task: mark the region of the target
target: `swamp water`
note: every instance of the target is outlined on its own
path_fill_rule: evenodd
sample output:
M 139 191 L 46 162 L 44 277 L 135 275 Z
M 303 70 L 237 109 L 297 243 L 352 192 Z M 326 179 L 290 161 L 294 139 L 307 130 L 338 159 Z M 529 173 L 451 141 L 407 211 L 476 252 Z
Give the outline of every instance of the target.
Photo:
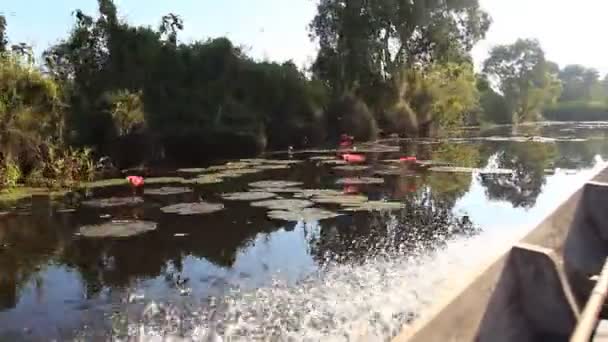
M 464 131 L 456 138 L 437 140 L 389 139 L 357 146 L 356 153 L 365 155 L 366 161 L 355 166 L 337 159 L 335 150 L 314 150 L 285 154 L 271 154 L 259 159 L 232 161 L 198 169 L 183 169 L 147 180 L 144 191 L 134 195 L 125 182 L 96 184 L 79 200 L 50 201 L 36 197 L 0 208 L 0 341 L 77 340 L 192 340 L 361 341 L 387 340 L 429 309 L 443 293 L 463 285 L 468 275 L 498 255 L 537 224 L 576 189 L 606 165 L 608 158 L 608 123 L 546 124 L 522 126 L 515 135 L 509 127 L 499 127 L 482 133 Z M 413 155 L 421 162 L 399 162 L 400 157 Z

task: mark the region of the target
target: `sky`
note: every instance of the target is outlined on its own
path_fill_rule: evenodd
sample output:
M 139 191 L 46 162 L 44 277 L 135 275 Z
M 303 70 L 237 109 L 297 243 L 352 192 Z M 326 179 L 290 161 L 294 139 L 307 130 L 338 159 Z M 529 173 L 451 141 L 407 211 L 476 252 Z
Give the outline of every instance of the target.
M 250 55 L 256 58 L 283 61 L 291 59 L 299 66 L 309 65 L 315 56 L 315 45 L 309 38 L 308 25 L 315 13 L 316 0 L 115 0 L 121 17 L 133 24 L 157 26 L 162 16 L 171 12 L 179 15 L 184 19 L 185 27 L 179 38 L 183 41 L 199 40 L 219 36 L 227 36 L 237 44 L 245 46 Z M 608 20 L 604 19 L 608 11 L 608 0 L 480 0 L 481 5 L 493 17 L 493 23 L 485 40 L 479 43 L 473 51 L 475 62 L 479 66 L 493 45 L 513 43 L 517 38 L 538 38 L 548 58 L 562 66 L 569 64 L 581 64 L 598 69 L 603 74 L 608 73 L 608 45 L 603 35 L 608 31 Z M 96 0 L 2 0 L 0 10 L 7 18 L 9 39 L 13 42 L 25 42 L 34 46 L 36 52 L 40 53 L 48 46 L 67 35 L 74 21 L 72 11 L 78 8 L 90 14 L 96 13 Z

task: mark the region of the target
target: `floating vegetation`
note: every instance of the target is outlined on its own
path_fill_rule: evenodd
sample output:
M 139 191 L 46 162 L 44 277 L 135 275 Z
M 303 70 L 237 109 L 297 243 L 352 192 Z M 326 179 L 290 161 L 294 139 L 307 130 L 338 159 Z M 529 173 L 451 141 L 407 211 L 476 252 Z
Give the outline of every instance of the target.
M 76 209 L 72 208 L 63 208 L 61 209 L 57 209 L 57 213 L 72 213 L 76 212 Z M 0 212 L 0 216 L 1 218 L 1 214 Z
M 194 202 L 192 203 L 184 203 L 176 204 L 164 207 L 160 209 L 163 213 L 170 214 L 175 214 L 184 216 L 189 215 L 199 215 L 208 214 L 220 211 L 224 209 L 224 204 L 219 204 L 203 202 Z
M 106 208 L 126 206 L 132 206 L 139 205 L 144 203 L 144 199 L 140 197 L 112 197 L 110 198 L 104 198 L 87 200 L 82 202 L 82 205 L 95 208 Z
M 192 189 L 185 187 L 160 187 L 162 188 L 150 189 L 145 189 L 144 191 L 144 195 L 161 196 L 179 195 L 183 194 L 192 193 L 193 191 Z
M 415 162 L 418 166 L 425 167 L 447 167 L 451 166 L 451 164 L 447 162 L 440 161 L 426 160 L 419 160 Z
M 361 195 L 346 195 L 342 194 L 340 195 L 336 195 L 332 196 L 328 195 L 324 195 L 312 197 L 311 200 L 312 201 L 319 204 L 335 204 L 347 206 L 359 205 L 364 203 L 368 201 L 368 197 Z
M 178 173 L 197 174 L 203 173 L 207 171 L 207 169 L 205 168 L 182 168 L 177 170 Z
M 220 172 L 211 175 L 222 178 L 238 178 L 245 175 L 256 174 L 262 171 L 263 170 L 257 169 L 227 169 L 229 170 L 224 170 Z
M 362 153 L 381 153 L 400 152 L 400 146 L 393 146 L 378 144 L 361 144 L 355 146 L 351 148 L 345 149 L 342 151 L 346 151 Z
M 382 184 L 384 183 L 384 179 L 382 178 L 368 177 L 350 177 L 346 178 L 342 178 L 337 180 L 336 183 L 339 184 L 353 185 L 378 184 Z
M 380 169 L 374 170 L 374 174 L 376 175 L 389 176 L 416 176 L 417 174 L 413 171 L 396 166 L 390 166 L 388 167 L 384 167 Z
M 96 225 L 92 225 L 82 226 L 79 230 L 80 235 L 89 238 L 123 238 L 130 237 L 146 233 L 157 229 L 157 223 L 149 221 L 129 220 L 124 221 L 112 221 Z
M 255 166 L 256 169 L 261 170 L 280 170 L 289 169 L 291 165 L 287 164 L 273 164 L 271 165 L 259 165 Z
M 268 212 L 267 215 L 270 219 L 279 220 L 294 222 L 304 221 L 305 222 L 312 222 L 324 220 L 334 218 L 340 216 L 341 214 L 317 208 L 306 208 L 299 210 L 273 210 Z
M 195 184 L 199 185 L 212 184 L 222 183 L 223 182 L 222 178 L 221 178 L 215 174 L 211 174 L 209 175 L 201 175 L 197 177 L 192 179 L 186 180 L 182 183 L 191 184 Z
M 114 178 L 112 179 L 106 179 L 89 182 L 82 184 L 83 187 L 88 188 L 101 188 L 105 187 L 116 186 L 127 185 L 128 183 L 126 179 L 124 178 Z
M 152 178 L 145 178 L 145 184 L 151 185 L 162 184 L 181 183 L 185 182 L 185 179 L 181 177 L 154 177 Z
M 256 202 L 252 202 L 250 206 L 257 207 L 262 207 L 267 208 L 273 210 L 286 210 L 290 211 L 293 210 L 298 210 L 313 206 L 315 204 L 311 201 L 300 199 L 276 199 L 274 200 L 268 200 Z
M 285 188 L 255 188 L 250 191 L 259 192 L 265 192 L 279 194 L 279 193 L 284 194 L 295 194 L 299 193 L 303 191 L 303 189 L 294 187 L 289 187 Z
M 404 204 L 399 202 L 377 201 L 369 201 L 363 203 L 351 206 L 347 206 L 344 210 L 349 211 L 387 211 L 400 210 L 405 208 Z
M 337 159 L 333 156 L 312 156 L 308 158 L 310 159 L 308 160 L 313 161 L 322 161 L 335 160 Z
M 296 194 L 295 198 L 296 197 L 305 198 L 309 198 L 315 196 L 342 196 L 345 194 L 341 191 L 330 189 L 305 189 L 300 192 L 301 193 Z
M 255 158 L 251 158 L 249 159 L 241 159 L 240 162 L 245 163 L 247 163 L 251 165 L 257 165 L 265 163 L 267 160 L 268 159 Z
M 534 142 L 547 143 L 551 143 L 557 140 L 553 138 L 544 137 L 540 136 L 515 136 L 511 137 L 497 136 L 491 136 L 489 137 L 485 137 L 477 138 L 477 140 L 481 140 L 499 142 Z
M 274 193 L 259 191 L 252 192 L 241 192 L 222 194 L 221 197 L 225 200 L 251 201 L 256 201 L 268 199 L 276 197 L 276 194 Z
M 260 188 L 284 188 L 295 187 L 299 186 L 303 184 L 302 182 L 290 181 L 283 181 L 263 180 L 265 181 L 260 181 L 249 183 L 250 188 L 251 187 Z
M 264 162 L 267 164 L 286 165 L 292 165 L 299 164 L 305 161 L 301 160 L 277 160 L 269 159 Z
M 323 160 L 319 161 L 320 164 L 325 165 L 348 165 L 348 164 L 345 160 L 337 159 L 333 158 L 335 159 L 329 160 Z
M 434 172 L 455 173 L 472 173 L 476 170 L 475 168 L 461 167 L 460 167 L 438 166 L 437 167 L 433 167 L 429 168 L 429 171 Z
M 333 167 L 333 170 L 344 171 L 350 171 L 354 172 L 359 171 L 364 171 L 370 169 L 370 166 L 358 165 L 340 165 L 342 166 L 337 166 Z

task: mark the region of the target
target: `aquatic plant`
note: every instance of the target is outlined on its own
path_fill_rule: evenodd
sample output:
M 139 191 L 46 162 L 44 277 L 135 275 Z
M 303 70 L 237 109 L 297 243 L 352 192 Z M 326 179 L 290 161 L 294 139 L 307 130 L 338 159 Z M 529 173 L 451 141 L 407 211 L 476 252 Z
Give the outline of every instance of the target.
M 251 201 L 255 201 L 268 199 L 278 196 L 274 193 L 259 191 L 253 191 L 251 192 L 242 192 L 230 193 L 222 194 L 221 197 L 225 200 Z
M 313 207 L 314 203 L 310 201 L 301 199 L 276 199 L 272 200 L 268 200 L 255 202 L 251 202 L 251 206 L 256 207 L 262 207 L 267 208 L 271 210 L 292 210 L 301 209 L 309 207 Z
M 170 214 L 175 214 L 183 216 L 194 215 L 199 215 L 215 213 L 224 209 L 224 205 L 222 204 L 211 203 L 203 202 L 196 202 L 192 203 L 181 203 L 163 207 L 160 209 L 163 213 Z
M 100 224 L 92 225 L 88 225 L 80 227 L 79 232 L 80 235 L 88 238 L 125 238 L 143 234 L 157 229 L 157 223 L 149 221 L 131 220 L 122 221 L 116 220 Z
M 294 222 L 304 221 L 305 222 L 311 222 L 324 220 L 334 218 L 340 216 L 341 214 L 317 208 L 303 208 L 305 209 L 291 210 L 272 210 L 267 213 L 268 217 L 275 220 L 280 220 Z

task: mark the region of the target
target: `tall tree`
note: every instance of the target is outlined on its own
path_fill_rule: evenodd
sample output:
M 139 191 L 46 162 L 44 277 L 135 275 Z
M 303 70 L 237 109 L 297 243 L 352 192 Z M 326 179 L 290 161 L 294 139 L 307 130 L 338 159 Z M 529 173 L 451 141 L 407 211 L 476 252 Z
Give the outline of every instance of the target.
M 460 61 L 470 59 L 469 53 L 475 43 L 484 36 L 489 26 L 490 20 L 488 15 L 480 9 L 478 0 L 321 0 L 318 6 L 318 12 L 310 26 L 312 37 L 318 40 L 320 48 L 318 56 L 313 66 L 314 72 L 338 93 L 361 86 L 369 85 L 379 79 L 384 80 L 389 79 L 397 72 L 404 67 L 416 65 L 426 65 L 434 61 Z
M 561 86 L 555 71 L 555 64 L 547 61 L 538 41 L 529 39 L 520 39 L 511 45 L 503 45 L 495 47 L 491 50 L 489 58 L 485 61 L 483 70 L 491 80 L 497 81 L 500 90 L 505 98 L 513 117 L 513 123 L 530 120 L 536 120 L 540 118 L 542 108 L 555 101 L 561 92 Z
M 7 33 L 6 35 L 7 24 L 6 19 L 4 15 L 0 15 L 0 53 L 4 52 L 7 50 L 8 42 Z
M 559 72 L 559 77 L 563 85 L 563 91 L 560 98 L 560 101 L 591 101 L 598 96 L 601 91 L 601 87 L 599 81 L 599 72 L 592 68 L 587 68 L 581 65 L 569 65 Z

